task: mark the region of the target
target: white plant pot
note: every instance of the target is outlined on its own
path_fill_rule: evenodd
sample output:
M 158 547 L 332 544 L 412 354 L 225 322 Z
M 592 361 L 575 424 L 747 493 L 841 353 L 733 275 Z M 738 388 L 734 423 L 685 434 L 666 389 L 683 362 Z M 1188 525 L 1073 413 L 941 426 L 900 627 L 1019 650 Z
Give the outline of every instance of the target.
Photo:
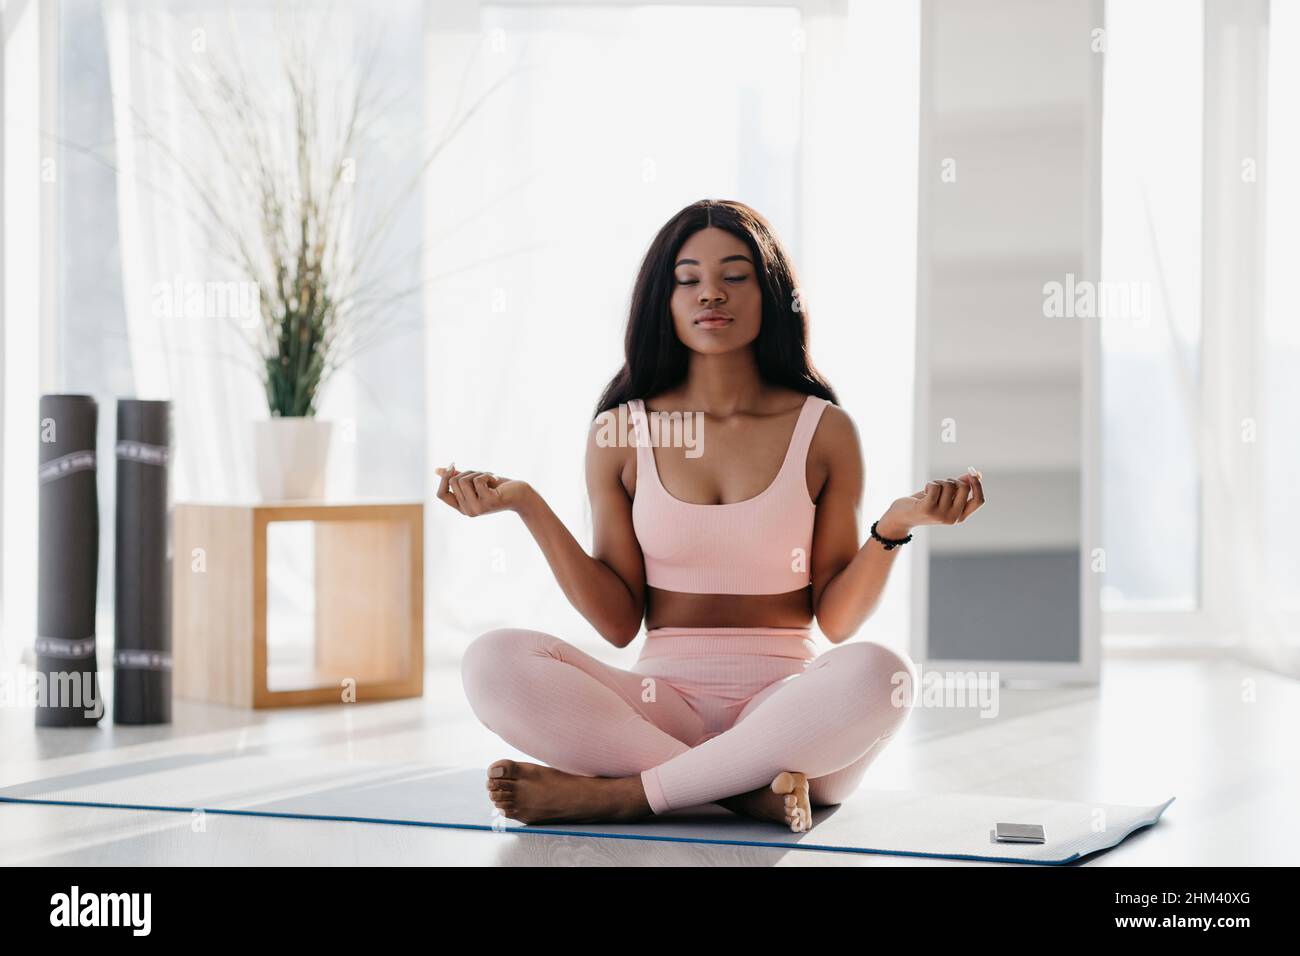
M 258 486 L 263 499 L 270 501 L 285 500 L 320 499 L 325 497 L 326 473 L 333 423 L 308 417 L 275 417 L 255 422 L 255 452 Z

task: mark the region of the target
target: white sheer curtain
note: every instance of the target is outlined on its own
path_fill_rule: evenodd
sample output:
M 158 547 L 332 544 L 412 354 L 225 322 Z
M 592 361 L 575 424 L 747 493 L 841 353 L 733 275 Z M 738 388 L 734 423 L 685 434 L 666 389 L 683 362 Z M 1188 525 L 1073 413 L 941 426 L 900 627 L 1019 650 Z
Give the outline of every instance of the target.
M 1300 168 L 1300 111 L 1296 110 L 1300 89 L 1300 59 L 1293 54 L 1300 46 L 1300 1 L 1279 0 L 1270 6 L 1268 32 L 1268 84 L 1266 185 L 1266 294 L 1264 400 L 1269 412 L 1268 430 L 1272 438 L 1266 449 L 1264 506 L 1271 519 L 1265 523 L 1265 544 L 1271 576 L 1267 584 L 1287 633 L 1290 656 L 1300 652 L 1300 550 L 1295 544 L 1300 532 L 1300 498 L 1293 492 L 1295 476 L 1300 469 L 1300 389 L 1300 312 L 1296 305 L 1293 276 L 1300 253 L 1300 179 L 1290 172 Z M 1292 656 L 1291 673 L 1300 672 L 1300 661 Z
M 10 4 L 4 10 L 3 100 L 5 119 L 0 160 L 3 164 L 3 284 L 4 307 L 0 377 L 0 422 L 3 428 L 0 476 L 0 527 L 3 547 L 0 616 L 0 672 L 5 677 L 24 649 L 31 647 L 36 634 L 37 484 L 39 396 L 53 376 L 47 364 L 42 366 L 41 345 L 53 313 L 42 274 L 42 247 L 50 245 L 49 191 L 32 187 L 41 182 L 42 77 L 40 51 L 49 13 L 35 3 Z
M 219 42 L 232 30 L 222 14 L 157 2 L 106 1 L 104 11 L 114 105 L 124 298 L 134 379 L 140 396 L 170 398 L 174 404 L 174 492 L 178 500 L 232 500 L 253 498 L 250 422 L 267 414 L 240 315 L 187 315 L 173 293 L 191 284 L 245 280 L 214 260 L 197 217 L 194 179 L 219 190 L 227 179 L 214 167 L 221 159 L 178 83 L 178 71 L 202 68 L 205 57 L 230 53 L 230 44 Z M 271 14 L 241 9 L 242 38 L 264 36 Z M 247 47 L 240 54 L 256 65 L 265 60 Z
M 504 624 L 547 630 L 594 652 L 622 661 L 567 604 L 533 541 L 512 515 L 465 519 L 433 499 L 438 465 L 488 469 L 532 482 L 584 546 L 591 542 L 583 466 L 585 436 L 599 392 L 619 366 L 631 287 L 643 253 L 658 228 L 684 205 L 704 197 L 740 199 L 766 215 L 792 251 L 811 311 L 812 353 L 860 427 L 867 461 L 867 516 L 910 490 L 915 214 L 918 7 L 910 2 L 871 9 L 719 5 L 493 5 L 462 1 L 433 4 L 427 31 L 431 129 L 445 129 L 490 90 L 435 167 L 428 189 L 430 299 L 428 334 L 429 511 L 426 572 L 431 658 L 454 659 L 475 633 Z M 863 635 L 906 647 L 907 572 L 899 561 L 887 600 Z
M 1206 356 L 1202 398 L 1204 414 L 1203 453 L 1207 531 L 1204 570 L 1210 600 L 1206 607 L 1226 641 L 1248 660 L 1300 677 L 1300 647 L 1294 614 L 1283 610 L 1289 595 L 1276 589 L 1281 576 L 1273 573 L 1280 553 L 1269 545 L 1279 531 L 1292 542 L 1298 529 L 1294 507 L 1269 507 L 1269 463 L 1291 462 L 1285 483 L 1291 485 L 1296 461 L 1294 419 L 1281 401 L 1282 387 L 1275 376 L 1294 377 L 1294 370 L 1271 364 L 1270 310 L 1284 309 L 1294 316 L 1290 292 L 1277 284 L 1291 271 L 1269 276 L 1267 265 L 1276 266 L 1294 246 L 1294 216 L 1273 206 L 1268 193 L 1276 182 L 1284 197 L 1291 171 L 1285 162 L 1294 142 L 1294 88 L 1269 84 L 1269 61 L 1280 56 L 1278 78 L 1287 76 L 1286 60 L 1292 56 L 1285 31 L 1295 29 L 1280 3 L 1279 33 L 1270 40 L 1269 3 L 1265 0 L 1236 3 L 1212 0 L 1206 3 L 1205 185 L 1204 202 L 1206 249 L 1203 282 Z M 1281 127 L 1270 150 L 1270 115 Z
M 309 50 L 310 71 L 325 94 L 324 122 L 342 122 L 360 70 L 367 70 L 382 107 L 369 113 L 349 184 L 358 228 L 367 228 L 394 206 L 376 263 L 362 275 L 386 293 L 418 286 L 420 231 L 419 141 L 420 5 L 409 0 L 389 4 L 377 15 L 363 4 L 321 2 L 227 5 L 202 2 L 106 0 L 104 8 L 115 116 L 124 294 L 134 375 L 140 394 L 174 399 L 176 440 L 175 494 L 178 500 L 254 499 L 251 421 L 268 416 L 242 311 L 196 316 L 166 307 L 176 288 L 246 279 L 214 258 L 195 184 L 219 207 L 245 211 L 247 235 L 258 233 L 253 204 L 239 199 L 224 156 L 250 158 L 231 122 L 217 128 L 234 141 L 220 145 L 200 118 L 180 79 L 184 73 L 206 107 L 206 81 L 214 64 L 260 94 L 272 119 L 264 132 L 277 150 L 291 150 L 293 126 L 282 62 L 291 41 Z M 331 496 L 419 496 L 423 485 L 423 377 L 419 354 L 419 295 L 396 299 L 373 346 L 332 376 L 318 413 L 337 424 L 331 462 Z M 332 130 L 318 131 L 328 147 Z
M 1300 513 L 1292 490 L 1300 459 L 1295 379 L 1300 363 L 1300 335 L 1291 280 L 1300 243 L 1295 214 L 1294 164 L 1300 157 L 1297 132 L 1295 44 L 1300 38 L 1300 21 L 1295 0 L 1251 0 L 1241 3 L 1211 0 L 1206 5 L 1207 27 L 1214 28 L 1213 41 L 1207 45 L 1207 226 L 1214 231 L 1207 249 L 1206 308 L 1219 321 L 1219 369 L 1206 396 L 1218 425 L 1208 443 L 1218 460 L 1207 506 L 1227 533 L 1209 572 L 1227 579 L 1224 627 L 1247 659 L 1300 678 L 1300 623 L 1294 542 L 1300 533 Z
M 104 11 L 115 115 L 123 284 L 132 365 L 138 394 L 174 400 L 174 495 L 177 501 L 254 501 L 252 421 L 268 416 L 250 331 L 260 320 L 247 300 L 206 302 L 201 315 L 190 314 L 189 288 L 206 291 L 249 279 L 218 259 L 210 238 L 214 208 L 242 217 L 237 227 L 255 249 L 260 230 L 256 202 L 246 200 L 230 166 L 258 175 L 241 126 L 223 106 L 207 124 L 199 113 L 219 105 L 210 80 L 215 70 L 257 93 L 260 114 L 249 119 L 273 154 L 272 168 L 287 177 L 296 160 L 293 111 L 284 58 L 306 53 L 305 74 L 326 99 L 316 116 L 314 155 L 318 165 L 331 161 L 364 69 L 370 71 L 365 111 L 344 185 L 352 238 L 381 221 L 378 256 L 360 274 L 381 296 L 418 285 L 420 233 L 419 138 L 421 69 L 418 2 L 392 2 L 377 14 L 362 4 L 307 0 L 286 5 L 107 0 Z M 423 490 L 423 378 L 419 346 L 412 347 L 410 315 L 418 316 L 419 295 L 394 298 L 381 331 L 360 333 L 374 347 L 351 358 L 327 383 L 317 413 L 335 424 L 328 493 L 331 499 L 418 497 Z M 312 533 L 308 525 L 277 526 L 268 536 L 270 663 L 305 650 L 313 604 Z M 415 99 L 402 99 L 402 86 L 415 90 Z

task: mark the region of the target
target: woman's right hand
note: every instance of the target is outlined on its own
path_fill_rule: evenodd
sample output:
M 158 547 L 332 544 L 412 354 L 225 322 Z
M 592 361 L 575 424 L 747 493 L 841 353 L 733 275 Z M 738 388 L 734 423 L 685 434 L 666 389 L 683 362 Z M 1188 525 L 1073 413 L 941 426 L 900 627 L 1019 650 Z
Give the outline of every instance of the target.
M 436 472 L 441 478 L 436 497 L 466 516 L 478 516 L 500 511 L 513 511 L 518 509 L 530 489 L 526 482 L 479 471 L 458 471 L 453 464 L 445 468 L 437 468 Z

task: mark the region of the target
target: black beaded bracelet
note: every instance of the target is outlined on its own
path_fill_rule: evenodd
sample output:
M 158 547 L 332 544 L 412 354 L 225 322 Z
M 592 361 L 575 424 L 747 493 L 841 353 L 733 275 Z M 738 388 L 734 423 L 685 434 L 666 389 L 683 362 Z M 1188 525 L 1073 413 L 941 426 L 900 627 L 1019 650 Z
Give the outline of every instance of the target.
M 870 531 L 871 537 L 881 543 L 885 550 L 891 550 L 896 547 L 912 540 L 912 535 L 910 532 L 905 538 L 899 539 L 887 539 L 880 536 L 877 532 L 876 528 L 878 521 L 872 523 Z

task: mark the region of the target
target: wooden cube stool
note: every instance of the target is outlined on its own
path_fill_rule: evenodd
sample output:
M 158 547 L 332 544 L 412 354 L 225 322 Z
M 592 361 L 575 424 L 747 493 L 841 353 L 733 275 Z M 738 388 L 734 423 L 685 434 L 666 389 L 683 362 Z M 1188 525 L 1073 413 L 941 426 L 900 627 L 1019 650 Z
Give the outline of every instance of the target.
M 176 504 L 173 514 L 173 677 L 176 696 L 253 708 L 339 703 L 352 697 L 359 702 L 422 696 L 423 687 L 423 504 L 278 503 L 243 505 Z M 314 526 L 314 652 L 312 665 L 268 680 L 268 526 L 276 522 L 311 522 Z

